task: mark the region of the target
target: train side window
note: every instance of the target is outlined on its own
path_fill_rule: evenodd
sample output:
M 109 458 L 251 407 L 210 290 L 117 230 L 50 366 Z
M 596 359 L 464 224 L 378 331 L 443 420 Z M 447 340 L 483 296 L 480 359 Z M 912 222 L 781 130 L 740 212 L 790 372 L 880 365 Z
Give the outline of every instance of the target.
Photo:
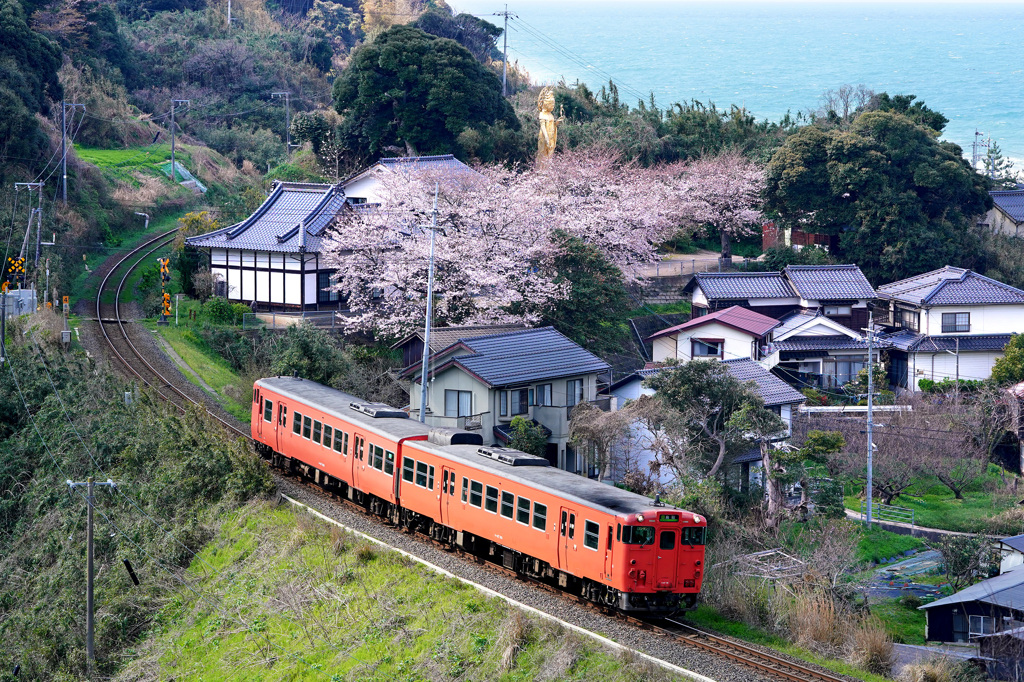
M 591 549 L 597 550 L 599 547 L 600 524 L 587 520 L 586 519 L 584 529 L 584 546 Z
M 371 457 L 370 463 L 372 468 L 379 470 L 383 470 L 384 456 L 384 450 L 380 447 L 370 443 L 369 449 Z
M 563 510 L 561 513 L 560 531 L 560 535 L 564 537 L 566 535 L 567 523 L 567 512 Z
M 356 439 L 357 456 L 360 461 L 364 460 L 365 453 L 364 449 L 365 447 L 365 439 L 359 435 Z
M 443 479 L 442 494 L 448 494 L 448 484 L 449 474 L 448 470 L 443 470 Z
M 300 434 L 301 428 L 302 419 L 302 415 L 297 412 L 293 412 L 293 433 Z
M 303 416 L 303 430 L 302 434 L 303 438 L 309 439 L 311 430 L 312 419 L 308 416 Z
M 530 508 L 531 502 L 529 499 L 519 496 L 517 504 L 517 515 L 516 520 L 520 523 L 527 525 L 529 525 L 530 519 Z
M 331 447 L 333 436 L 333 429 L 330 425 L 324 424 L 323 427 L 323 439 L 322 443 L 324 447 L 329 448 Z
M 461 502 L 466 503 L 467 502 L 469 482 L 468 478 L 464 477 L 463 476 L 462 481 Z
M 417 486 L 427 488 L 427 481 L 428 465 L 424 462 L 416 461 L 416 473 L 415 482 Z
M 478 508 L 481 507 L 483 492 L 483 487 L 482 483 L 475 481 L 471 481 L 470 490 L 470 505 Z
M 287 408 L 285 404 L 281 404 L 279 414 L 279 425 L 285 427 L 287 426 Z
M 486 486 L 485 506 L 485 510 L 492 513 L 497 513 L 498 505 L 498 488 L 491 486 Z
M 413 483 L 415 476 L 414 474 L 416 462 L 412 458 L 405 457 L 403 460 L 403 464 L 402 479 L 407 482 Z
M 612 546 L 612 529 L 611 525 L 609 525 L 608 530 L 608 534 L 607 541 L 606 550 L 610 550 Z
M 344 435 L 342 431 L 336 429 L 334 435 L 333 447 L 334 451 L 338 452 L 342 452 L 342 447 L 343 439 Z
M 428 488 L 433 490 L 435 473 L 435 467 L 432 465 L 428 467 Z
M 569 514 L 568 535 L 568 539 L 574 539 L 575 521 L 575 514 Z
M 456 479 L 454 471 L 450 476 L 449 495 L 454 497 L 456 487 L 455 483 Z
M 273 408 L 273 402 L 269 399 L 265 399 L 264 404 L 264 413 L 263 417 L 265 422 L 272 422 Z
M 512 519 L 514 515 L 514 503 L 515 497 L 513 493 L 505 491 L 503 491 L 501 501 L 501 516 Z
M 384 468 L 384 473 L 392 477 L 394 473 L 394 468 L 395 454 L 390 451 L 385 451 Z
M 622 528 L 621 524 L 617 524 L 616 531 L 616 541 L 620 541 L 621 539 L 621 528 Z
M 543 504 L 534 502 L 533 511 L 533 528 L 543 531 L 546 527 L 546 522 L 547 506 Z
M 255 403 L 257 402 L 257 390 L 254 386 L 253 391 L 253 395 L 252 402 Z
M 670 530 L 663 530 L 660 535 L 659 548 L 663 550 L 669 550 L 674 549 L 676 544 L 675 540 L 676 536 L 674 531 Z
M 314 419 L 313 426 L 313 432 L 312 438 L 313 442 L 318 443 L 318 445 L 321 441 L 322 429 L 322 422 Z

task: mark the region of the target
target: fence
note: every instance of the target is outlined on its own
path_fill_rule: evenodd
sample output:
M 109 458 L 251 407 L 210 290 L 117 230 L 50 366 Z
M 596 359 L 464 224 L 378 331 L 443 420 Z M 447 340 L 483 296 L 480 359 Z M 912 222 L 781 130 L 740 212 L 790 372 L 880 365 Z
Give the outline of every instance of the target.
M 243 329 L 253 329 L 260 328 L 280 330 L 305 322 L 326 329 L 337 331 L 342 330 L 338 313 L 334 311 L 308 311 L 292 313 L 278 312 L 254 313 L 244 313 L 243 318 Z
M 902 523 L 908 523 L 913 527 L 915 524 L 915 510 L 876 502 L 872 503 L 872 521 L 884 521 Z M 861 501 L 861 521 L 866 520 L 866 501 Z
M 748 269 L 752 259 L 748 258 L 738 259 L 734 258 L 731 265 L 723 265 L 721 259 L 715 258 L 689 259 L 679 259 L 663 260 L 651 265 L 637 266 L 637 273 L 643 277 L 675 277 L 707 272 L 719 272 L 744 271 Z

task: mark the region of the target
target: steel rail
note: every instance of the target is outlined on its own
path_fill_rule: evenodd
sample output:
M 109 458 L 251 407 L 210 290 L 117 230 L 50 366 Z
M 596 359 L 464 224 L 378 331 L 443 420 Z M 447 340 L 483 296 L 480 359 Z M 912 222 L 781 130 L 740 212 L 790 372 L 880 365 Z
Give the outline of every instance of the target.
M 161 388 L 169 389 L 187 404 L 200 406 L 213 418 L 232 433 L 247 439 L 251 439 L 250 434 L 237 428 L 226 420 L 211 411 L 206 405 L 195 400 L 175 386 L 148 361 L 130 338 L 120 312 L 120 298 L 129 277 L 134 270 L 151 254 L 170 243 L 178 229 L 176 228 L 148 240 L 123 256 L 105 275 L 98 289 L 96 301 L 96 318 L 107 345 L 125 368 L 164 399 L 184 413 L 185 407 L 165 393 Z M 144 253 L 127 269 L 117 285 L 114 298 L 114 323 L 104 320 L 101 313 L 103 295 L 111 276 L 128 261 L 148 247 L 152 247 Z M 158 386 L 148 378 L 119 351 L 106 328 L 106 324 L 116 324 L 122 338 L 136 357 L 162 386 Z

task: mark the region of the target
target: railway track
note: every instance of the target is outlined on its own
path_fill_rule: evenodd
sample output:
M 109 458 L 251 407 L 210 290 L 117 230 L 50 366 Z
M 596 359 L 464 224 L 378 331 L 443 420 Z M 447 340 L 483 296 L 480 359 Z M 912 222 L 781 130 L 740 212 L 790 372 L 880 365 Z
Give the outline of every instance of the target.
M 99 287 L 96 300 L 96 318 L 105 341 L 114 355 L 127 371 L 183 412 L 191 405 L 198 405 L 233 435 L 250 440 L 251 436 L 214 412 L 207 405 L 196 400 L 163 375 L 142 353 L 129 335 L 129 326 L 121 316 L 120 299 L 127 281 L 133 270 L 155 252 L 172 241 L 177 230 L 171 230 L 145 242 L 121 258 L 105 276 Z M 592 608 L 642 629 L 729 660 L 766 675 L 790 682 L 847 682 L 844 678 L 810 668 L 735 640 L 704 631 L 686 623 L 673 619 L 647 621 L 599 607 L 538 581 L 528 582 L 587 608 Z M 300 475 L 275 472 L 279 476 L 312 488 L 321 497 L 364 514 L 370 514 L 366 510 L 320 488 Z M 127 264 L 127 268 L 121 277 L 114 292 L 114 304 L 104 304 L 102 299 L 112 276 Z M 506 568 L 466 556 L 468 560 L 500 573 L 517 576 Z M 424 536 L 416 536 L 427 544 L 437 544 Z M 108 308 L 104 317 L 104 305 Z

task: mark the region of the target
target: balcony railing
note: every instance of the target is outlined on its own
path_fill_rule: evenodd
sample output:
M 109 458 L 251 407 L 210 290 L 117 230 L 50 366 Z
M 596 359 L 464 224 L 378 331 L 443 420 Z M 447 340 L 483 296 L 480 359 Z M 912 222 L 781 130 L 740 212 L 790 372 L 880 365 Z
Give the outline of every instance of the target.
M 599 396 L 594 400 L 584 402 L 593 405 L 606 412 L 611 411 L 611 396 Z M 566 419 L 571 419 L 573 409 L 583 402 L 576 405 L 568 406 L 566 408 Z
M 452 417 L 433 413 L 428 410 L 427 417 L 428 423 L 437 426 L 455 428 L 472 431 L 482 429 L 483 416 L 490 413 L 486 412 L 467 416 Z M 412 410 L 411 415 L 414 419 L 418 417 L 418 410 Z

